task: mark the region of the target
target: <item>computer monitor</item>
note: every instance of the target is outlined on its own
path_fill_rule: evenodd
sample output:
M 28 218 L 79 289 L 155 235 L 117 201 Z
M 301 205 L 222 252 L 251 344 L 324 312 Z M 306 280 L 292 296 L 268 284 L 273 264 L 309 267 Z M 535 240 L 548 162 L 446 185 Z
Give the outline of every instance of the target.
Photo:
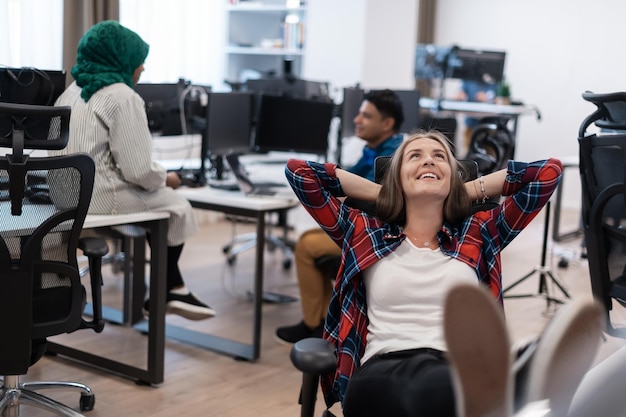
M 42 70 L 30 67 L 16 68 L 0 67 L 0 102 L 35 105 L 54 105 L 55 101 L 65 89 L 66 79 L 66 72 L 63 70 Z
M 450 67 L 450 78 L 479 81 L 489 83 L 498 83 L 502 81 L 504 76 L 504 69 L 506 54 L 504 51 L 488 51 L 465 49 L 455 49 L 450 53 L 450 58 L 448 63 Z
M 148 126 L 151 132 L 159 134 L 163 136 L 180 135 L 183 131 L 181 124 L 180 107 L 180 101 L 183 93 L 189 82 L 182 79 L 175 83 L 139 83 L 135 85 L 135 91 L 144 99 L 148 122 Z
M 289 98 L 269 95 L 262 95 L 259 113 L 253 145 L 253 149 L 258 152 L 279 151 L 310 153 L 326 156 L 328 148 L 328 136 L 333 115 L 334 104 L 330 102 Z
M 42 70 L 30 67 L 18 68 L 1 67 L 0 72 L 0 102 L 18 104 L 52 106 L 65 89 L 66 75 L 65 70 Z M 28 127 L 24 132 L 29 139 L 46 139 L 50 131 L 52 120 L 48 118 L 29 117 Z M 5 135 L 12 124 L 0 119 L 0 135 Z
M 256 124 L 260 107 L 261 95 L 272 95 L 300 99 L 327 101 L 331 101 L 329 94 L 329 84 L 326 82 L 322 82 L 305 80 L 293 77 L 267 77 L 269 78 L 251 79 L 247 80 L 245 86 L 245 90 L 253 93 L 255 98 L 253 123 Z
M 287 78 L 272 78 L 250 79 L 246 81 L 246 90 L 253 92 L 258 95 L 264 94 L 269 95 L 273 95 L 312 100 L 330 101 L 329 94 L 329 85 L 327 82 L 313 81 L 291 77 Z
M 253 98 L 251 93 L 243 92 L 214 92 L 209 94 L 207 110 L 206 144 L 208 153 L 215 155 L 224 155 L 232 153 L 243 153 L 250 152 L 251 148 L 252 118 L 252 108 Z
M 431 44 L 417 44 L 416 48 L 414 73 L 416 79 L 430 80 L 443 79 L 446 74 L 447 62 L 451 47 L 444 47 Z
M 355 135 L 355 128 L 354 119 L 358 113 L 365 93 L 363 89 L 356 87 L 343 88 L 343 102 L 341 106 L 341 137 L 351 137 Z
M 399 130 L 400 133 L 410 133 L 419 127 L 419 104 L 420 94 L 418 90 L 393 90 L 398 97 L 402 104 L 402 108 L 404 117 L 404 120 Z
M 399 133 L 410 133 L 419 127 L 419 104 L 420 94 L 418 90 L 392 90 L 401 102 L 404 120 L 399 129 Z M 371 90 L 374 91 L 382 91 L 380 90 Z
M 208 94 L 208 101 L 204 116 L 204 126 L 202 130 L 201 159 L 201 177 L 206 178 L 205 161 L 207 157 L 212 160 L 216 178 L 222 180 L 223 172 L 223 156 L 235 153 L 245 153 L 251 151 L 252 116 L 253 110 L 253 94 L 246 92 L 213 92 Z

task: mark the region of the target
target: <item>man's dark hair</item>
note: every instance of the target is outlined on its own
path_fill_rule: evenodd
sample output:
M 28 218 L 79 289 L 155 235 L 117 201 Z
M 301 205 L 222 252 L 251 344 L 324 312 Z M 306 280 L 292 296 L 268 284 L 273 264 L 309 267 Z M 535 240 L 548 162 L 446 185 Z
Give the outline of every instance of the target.
M 374 105 L 383 117 L 392 117 L 395 121 L 393 129 L 397 134 L 404 120 L 404 116 L 401 102 L 398 96 L 390 89 L 385 89 L 383 90 L 372 90 L 364 95 L 364 99 Z

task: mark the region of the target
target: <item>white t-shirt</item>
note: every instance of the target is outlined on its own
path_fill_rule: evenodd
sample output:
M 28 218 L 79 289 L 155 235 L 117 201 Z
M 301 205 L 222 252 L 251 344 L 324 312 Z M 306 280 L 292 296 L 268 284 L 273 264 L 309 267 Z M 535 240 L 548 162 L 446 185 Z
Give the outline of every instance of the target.
M 395 251 L 365 270 L 364 275 L 369 322 L 366 348 L 361 362 L 363 363 L 376 354 L 419 348 L 431 348 L 443 351 L 447 350 L 443 333 L 443 308 L 445 296 L 450 288 L 459 283 L 479 283 L 476 272 L 469 265 L 442 253 L 440 249 L 418 248 L 406 238 Z

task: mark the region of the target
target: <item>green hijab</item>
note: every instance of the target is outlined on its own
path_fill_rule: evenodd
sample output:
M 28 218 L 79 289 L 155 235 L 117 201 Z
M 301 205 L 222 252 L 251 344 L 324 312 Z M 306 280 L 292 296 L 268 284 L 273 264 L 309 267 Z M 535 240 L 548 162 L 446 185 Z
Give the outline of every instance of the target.
M 133 71 L 143 64 L 148 54 L 149 46 L 141 37 L 131 30 L 123 26 L 116 21 L 109 20 L 100 22 L 89 29 L 81 39 L 78 44 L 76 65 L 72 69 L 71 73 L 78 86 L 82 87 L 81 97 L 87 102 L 93 94 L 102 88 L 115 83 L 124 83 L 133 88 Z

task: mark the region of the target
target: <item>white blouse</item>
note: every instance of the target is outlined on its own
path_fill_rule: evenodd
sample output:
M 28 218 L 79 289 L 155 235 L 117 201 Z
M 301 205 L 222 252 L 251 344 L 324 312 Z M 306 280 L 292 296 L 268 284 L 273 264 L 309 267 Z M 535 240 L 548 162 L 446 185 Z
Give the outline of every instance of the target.
M 465 282 L 479 284 L 476 272 L 468 265 L 442 253 L 440 249 L 418 248 L 406 238 L 395 251 L 365 270 L 364 275 L 369 322 L 366 348 L 362 360 L 362 364 L 376 354 L 419 348 L 431 348 L 443 351 L 447 350 L 443 334 L 443 306 L 446 293 L 455 284 Z

